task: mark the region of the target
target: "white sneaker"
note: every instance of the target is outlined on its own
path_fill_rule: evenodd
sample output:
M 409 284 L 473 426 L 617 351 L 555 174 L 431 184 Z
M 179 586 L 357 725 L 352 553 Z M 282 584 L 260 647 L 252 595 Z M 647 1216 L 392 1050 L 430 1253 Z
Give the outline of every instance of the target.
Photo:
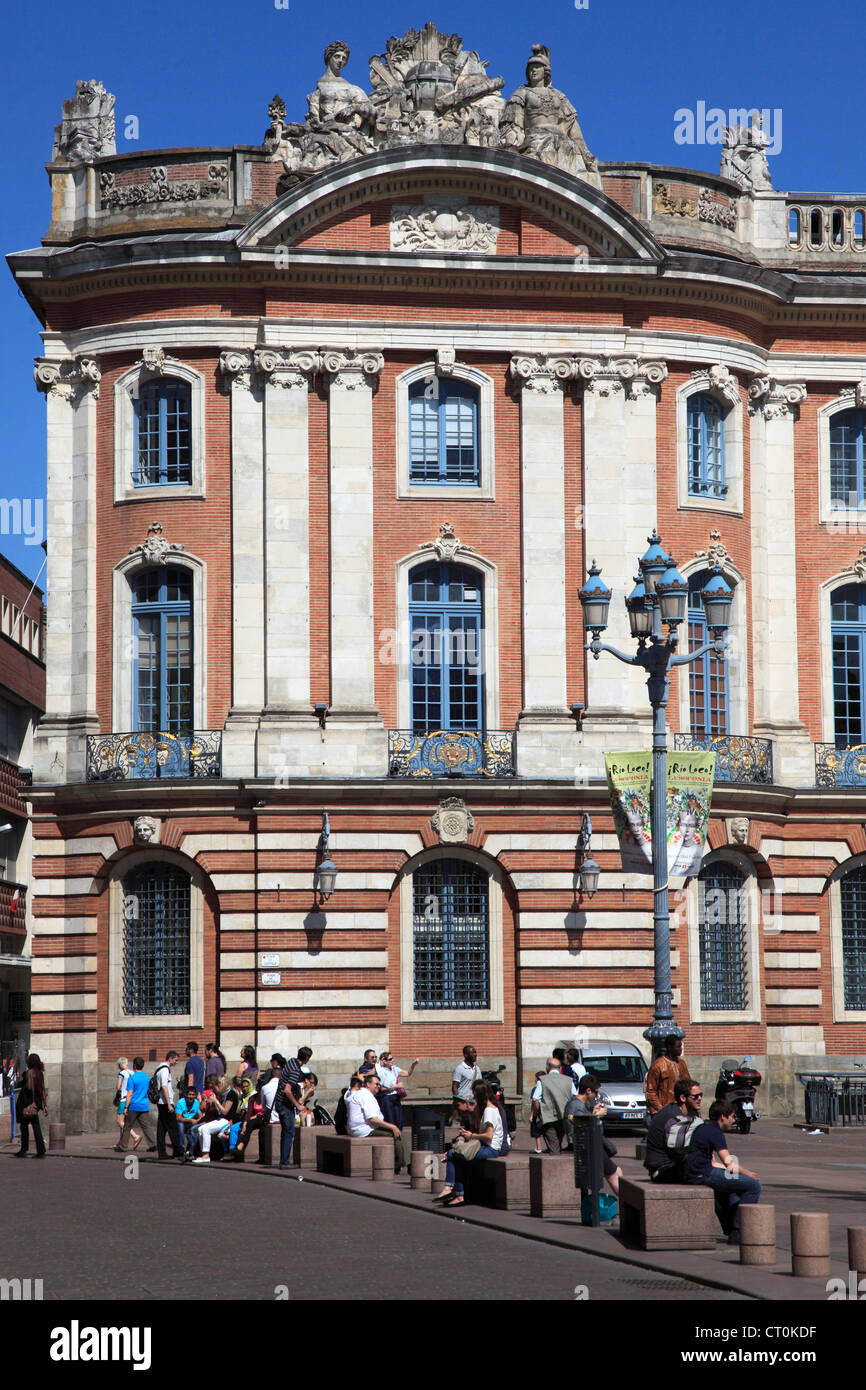
M 192 1160 L 194 1164 L 206 1164 L 210 1162 L 210 1157 L 207 1155 L 196 1158 Z

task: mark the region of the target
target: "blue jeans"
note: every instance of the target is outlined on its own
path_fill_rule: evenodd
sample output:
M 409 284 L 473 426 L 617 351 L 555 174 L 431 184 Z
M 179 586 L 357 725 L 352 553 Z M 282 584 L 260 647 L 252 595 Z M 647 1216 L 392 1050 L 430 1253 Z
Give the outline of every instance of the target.
M 758 1204 L 761 1192 L 761 1185 L 757 1179 L 745 1176 L 729 1177 L 726 1172 L 713 1168 L 712 1173 L 701 1178 L 698 1185 L 710 1186 L 714 1191 L 716 1202 L 716 1211 L 725 1234 L 739 1233 L 739 1204 Z
M 462 1179 L 458 1177 L 458 1166 L 466 1161 L 454 1157 L 453 1150 L 448 1150 L 446 1164 L 446 1186 L 452 1186 L 455 1195 L 463 1195 L 464 1188 Z M 488 1145 L 482 1144 L 473 1162 L 478 1159 L 499 1157 L 499 1150 L 495 1149 Z
M 281 1131 L 280 1156 L 280 1167 L 285 1167 L 291 1164 L 296 1118 L 297 1112 L 295 1106 L 288 1102 L 280 1101 L 274 1107 L 280 1119 Z

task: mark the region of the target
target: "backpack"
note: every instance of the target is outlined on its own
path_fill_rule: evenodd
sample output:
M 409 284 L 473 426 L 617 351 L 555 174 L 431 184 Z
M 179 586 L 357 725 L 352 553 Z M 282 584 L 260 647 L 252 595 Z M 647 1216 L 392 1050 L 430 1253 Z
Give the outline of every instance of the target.
M 501 1118 L 503 1130 L 503 1142 L 499 1156 L 504 1157 L 508 1154 L 512 1146 L 505 1109 L 501 1102 L 497 1106 Z
M 341 1095 L 335 1110 L 334 1123 L 337 1135 L 347 1135 L 347 1105 L 344 1096 Z
M 159 1083 L 157 1079 L 160 1071 L 164 1069 L 168 1070 L 170 1079 L 170 1071 L 167 1062 L 159 1065 L 150 1080 L 148 1087 L 147 1094 L 148 1101 L 152 1103 L 160 1103 L 161 1097 L 162 1083 Z

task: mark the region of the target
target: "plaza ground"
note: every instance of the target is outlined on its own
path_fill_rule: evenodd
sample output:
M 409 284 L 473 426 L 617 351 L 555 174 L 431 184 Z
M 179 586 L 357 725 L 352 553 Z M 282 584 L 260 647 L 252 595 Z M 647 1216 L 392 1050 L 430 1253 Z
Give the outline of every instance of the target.
M 778 1264 L 765 1269 L 741 1268 L 737 1250 L 722 1244 L 714 1251 L 642 1252 L 623 1246 L 615 1229 L 591 1230 L 572 1220 L 537 1220 L 525 1214 L 466 1207 L 455 1213 L 431 1208 L 429 1195 L 411 1191 L 405 1175 L 392 1184 L 222 1163 L 206 1168 L 157 1163 L 155 1154 L 139 1160 L 136 1179 L 124 1178 L 125 1161 L 111 1150 L 115 1135 L 71 1136 L 65 1152 L 16 1162 L 8 1142 L 0 1149 L 0 1253 L 9 1277 L 42 1278 L 45 1300 L 200 1298 L 372 1300 L 383 1296 L 406 1299 L 647 1300 L 827 1300 L 826 1280 L 794 1279 L 790 1273 L 789 1213 L 826 1210 L 831 1216 L 831 1274 L 847 1279 L 846 1227 L 866 1224 L 866 1131 L 856 1129 L 809 1136 L 788 1121 L 761 1121 L 750 1136 L 732 1136 L 732 1150 L 762 1178 L 764 1201 L 776 1207 Z M 631 1135 L 616 1138 L 625 1175 L 642 1176 Z M 522 1126 L 516 1146 L 525 1150 L 530 1142 Z

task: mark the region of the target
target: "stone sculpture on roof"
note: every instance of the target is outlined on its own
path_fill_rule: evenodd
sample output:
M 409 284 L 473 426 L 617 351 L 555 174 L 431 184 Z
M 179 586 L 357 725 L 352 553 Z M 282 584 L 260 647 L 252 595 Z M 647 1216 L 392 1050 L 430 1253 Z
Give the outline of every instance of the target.
M 115 95 L 106 91 L 102 82 L 92 79 L 76 81 L 75 96 L 62 102 L 62 121 L 56 128 L 51 161 L 92 162 L 97 158 L 116 154 L 114 113 Z
M 725 126 L 724 131 L 720 172 L 722 176 L 732 179 L 745 192 L 766 191 L 772 188 L 766 150 L 771 140 L 762 127 L 762 115 L 756 111 L 752 117 L 752 124 L 745 126 Z
M 573 106 L 565 95 L 552 87 L 549 51 L 536 44 L 527 69 L 527 81 L 506 104 L 501 95 L 505 79 L 488 77 L 485 63 L 474 50 L 466 50 L 459 34 L 443 35 L 431 21 L 421 30 L 410 30 L 387 41 L 384 52 L 369 58 L 371 94 L 341 75 L 351 53 L 343 41 L 332 42 L 325 51 L 326 71 L 308 100 L 308 115 L 303 123 L 285 122 L 285 103 L 276 96 L 268 109 L 272 121 L 263 144 L 286 168 L 278 186 L 280 191 L 322 170 L 377 150 L 416 145 L 469 145 L 485 148 L 504 146 L 594 181 L 596 164 L 585 145 Z

